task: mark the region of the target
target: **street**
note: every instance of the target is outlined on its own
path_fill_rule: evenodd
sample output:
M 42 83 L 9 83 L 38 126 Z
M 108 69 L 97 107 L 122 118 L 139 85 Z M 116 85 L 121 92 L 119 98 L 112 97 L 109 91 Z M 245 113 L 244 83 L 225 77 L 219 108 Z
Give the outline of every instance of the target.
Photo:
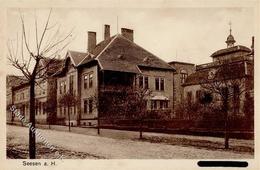
M 125 137 L 120 138 L 121 131 L 118 131 L 119 137 L 115 138 L 111 138 L 106 135 L 104 136 L 90 135 L 56 130 L 40 129 L 40 131 L 49 143 L 60 149 L 65 158 L 101 159 L 214 159 L 249 159 L 254 157 L 253 152 L 244 151 L 240 153 L 237 151 L 235 152 L 231 150 L 226 151 L 222 149 L 212 149 L 200 147 L 174 145 L 162 142 L 159 143 L 151 142 L 147 140 L 140 141 L 138 138 L 132 139 Z M 24 127 L 7 125 L 7 145 L 9 149 L 13 148 L 9 146 L 22 145 L 25 149 L 28 144 L 28 128 Z M 216 139 L 216 142 L 221 140 L 221 138 L 205 137 L 184 136 L 180 135 L 170 135 L 182 140 L 183 142 L 183 139 L 190 140 L 205 138 L 203 139 L 209 138 L 211 141 Z M 231 147 L 235 143 L 240 143 L 238 144 L 253 148 L 253 141 L 241 140 L 231 140 Z M 147 135 L 148 139 L 157 134 L 153 133 L 143 133 Z M 73 152 L 73 156 L 66 155 L 68 151 Z M 122 131 L 125 133 L 136 133 L 136 137 L 139 132 L 132 132 Z M 38 158 L 46 158 L 45 154 L 38 156 Z M 37 149 L 39 145 L 42 141 L 37 140 Z M 101 133 L 105 134 L 106 130 L 101 130 Z M 88 131 L 90 129 L 84 128 L 81 129 Z M 161 136 L 171 136 L 162 134 Z M 111 132 L 115 133 L 117 132 L 110 131 Z

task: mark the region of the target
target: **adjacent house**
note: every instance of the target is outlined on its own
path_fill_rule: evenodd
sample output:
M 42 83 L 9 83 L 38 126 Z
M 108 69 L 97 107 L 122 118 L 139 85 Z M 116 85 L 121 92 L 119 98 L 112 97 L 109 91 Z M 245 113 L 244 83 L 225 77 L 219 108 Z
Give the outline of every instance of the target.
M 226 41 L 227 47 L 214 52 L 210 57 L 214 60 L 210 63 L 200 65 L 196 65 L 196 69 L 194 73 L 190 74 L 183 85 L 183 89 L 184 101 L 187 103 L 193 103 L 200 102 L 201 98 L 206 97 L 216 104 L 221 104 L 223 101 L 223 95 L 227 94 L 229 112 L 241 117 L 245 116 L 249 106 L 249 104 L 244 104 L 249 101 L 253 101 L 253 95 L 254 91 L 253 82 L 254 72 L 253 74 L 254 62 L 254 38 L 252 38 L 252 44 L 251 49 L 245 46 L 239 45 L 235 45 L 235 41 L 230 29 L 230 36 L 229 34 Z M 211 93 L 215 91 L 219 91 L 221 93 Z
M 45 58 L 41 60 L 39 68 L 47 76 L 37 80 L 37 83 L 35 87 L 35 102 L 36 110 L 35 114 L 37 123 L 48 123 L 48 119 L 49 120 L 55 121 L 56 117 L 56 79 L 51 76 L 60 68 L 62 64 L 62 60 Z M 29 84 L 25 77 L 21 76 L 7 76 L 7 88 L 12 90 L 8 90 L 7 97 L 7 105 L 15 105 L 19 112 L 29 121 Z M 10 112 L 7 121 L 20 121 Z M 46 110 L 51 110 L 51 113 Z M 13 115 L 13 120 L 12 118 Z

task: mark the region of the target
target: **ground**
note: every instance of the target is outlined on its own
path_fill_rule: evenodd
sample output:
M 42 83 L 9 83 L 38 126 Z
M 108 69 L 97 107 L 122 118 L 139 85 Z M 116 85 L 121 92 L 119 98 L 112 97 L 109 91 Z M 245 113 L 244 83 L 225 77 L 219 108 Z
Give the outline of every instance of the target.
M 230 150 L 223 150 L 223 138 L 190 136 L 186 135 L 174 135 L 154 133 L 150 133 L 144 132 L 144 140 L 139 140 L 138 132 L 122 131 L 115 130 L 101 129 L 101 134 L 98 136 L 95 129 L 73 127 L 72 132 L 68 132 L 66 127 L 51 126 L 51 129 L 41 129 L 39 130 L 49 143 L 55 146 L 59 152 L 65 157 L 62 158 L 75 159 L 75 158 L 82 159 L 213 159 L 246 159 L 254 158 L 254 144 L 253 140 L 246 140 L 230 139 Z M 8 158 L 28 158 L 28 128 L 24 127 L 7 125 L 7 154 Z M 38 139 L 37 142 L 37 158 L 55 158 L 55 154 L 49 149 Z

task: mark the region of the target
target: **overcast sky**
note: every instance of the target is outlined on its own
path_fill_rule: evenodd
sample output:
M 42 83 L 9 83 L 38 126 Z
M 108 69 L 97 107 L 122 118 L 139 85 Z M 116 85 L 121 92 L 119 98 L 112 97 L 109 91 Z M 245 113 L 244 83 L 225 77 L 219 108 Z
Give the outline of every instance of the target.
M 118 29 L 120 33 L 120 27 L 126 27 L 134 30 L 134 42 L 166 61 L 180 61 L 189 62 L 197 64 L 201 64 L 211 62 L 210 55 L 215 51 L 226 47 L 225 41 L 229 33 L 229 21 L 232 21 L 232 33 L 236 39 L 236 44 L 243 45 L 250 47 L 251 43 L 251 37 L 255 34 L 254 25 L 254 11 L 250 8 L 160 8 L 147 8 L 137 9 L 139 8 L 129 9 L 106 8 L 100 9 L 95 8 L 87 9 L 72 9 L 54 8 L 51 19 L 51 24 L 58 22 L 61 26 L 61 30 L 65 33 L 72 29 L 74 39 L 65 51 L 70 50 L 85 52 L 87 48 L 87 31 L 97 31 L 97 42 L 103 41 L 103 34 L 104 24 L 109 24 L 111 28 L 111 35 L 117 34 L 117 15 L 118 17 Z M 39 26 L 43 24 L 47 17 L 49 9 L 22 9 L 30 37 L 30 42 L 34 42 L 34 17 L 37 16 Z M 7 15 L 8 27 L 7 25 L 9 39 L 15 40 L 17 33 L 20 33 L 21 27 L 18 9 L 8 9 Z M 14 69 L 10 67 L 8 73 L 14 73 Z M 65 57 L 63 52 L 62 57 Z

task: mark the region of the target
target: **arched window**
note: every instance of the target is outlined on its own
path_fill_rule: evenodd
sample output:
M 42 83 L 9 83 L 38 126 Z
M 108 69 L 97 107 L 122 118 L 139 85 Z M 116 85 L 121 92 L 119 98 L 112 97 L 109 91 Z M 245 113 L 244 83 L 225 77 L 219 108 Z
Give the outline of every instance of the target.
M 181 71 L 180 69 L 180 75 L 181 83 L 184 83 L 186 79 L 188 76 L 188 74 L 186 70 L 182 69 Z

